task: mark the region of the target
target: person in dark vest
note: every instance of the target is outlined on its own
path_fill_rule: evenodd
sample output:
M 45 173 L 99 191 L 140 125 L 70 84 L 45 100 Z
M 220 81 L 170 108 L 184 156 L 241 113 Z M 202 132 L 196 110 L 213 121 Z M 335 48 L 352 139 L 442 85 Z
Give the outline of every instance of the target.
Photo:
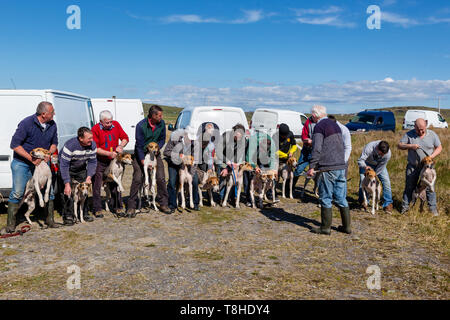
M 338 231 L 349 234 L 351 233 L 351 226 L 349 206 L 346 199 L 347 183 L 345 172 L 346 167 L 344 143 L 341 129 L 335 121 L 327 118 L 326 108 L 322 106 L 314 106 L 311 113 L 317 115 L 318 121 L 314 129 L 312 143 L 312 154 L 310 162 L 310 168 L 306 175 L 313 177 L 316 173 L 321 172 L 321 178 L 319 182 L 319 197 L 321 205 L 321 226 L 317 228 L 313 227 L 311 232 L 330 235 L 332 220 L 332 203 L 334 202 L 339 208 L 343 225 L 338 227 Z
M 163 118 L 163 112 L 162 108 L 156 105 L 152 105 L 149 110 L 148 117 L 137 124 L 136 129 L 136 139 L 133 164 L 133 175 L 128 202 L 127 214 L 133 218 L 136 216 L 136 209 L 138 193 L 144 182 L 144 171 L 143 167 L 146 149 L 151 142 L 154 142 L 158 144 L 160 151 L 164 147 L 166 138 L 166 127 Z M 168 195 L 165 178 L 164 164 L 160 153 L 157 157 L 157 170 L 156 174 L 157 186 L 157 197 L 156 201 L 160 204 L 160 209 L 164 213 L 169 214 L 170 210 L 168 207 Z

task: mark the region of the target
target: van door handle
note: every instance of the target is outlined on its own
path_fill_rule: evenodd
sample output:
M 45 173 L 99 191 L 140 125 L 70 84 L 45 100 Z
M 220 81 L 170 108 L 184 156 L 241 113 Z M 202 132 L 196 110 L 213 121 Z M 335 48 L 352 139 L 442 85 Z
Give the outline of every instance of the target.
M 137 126 L 133 125 L 132 124 L 131 128 L 135 128 Z

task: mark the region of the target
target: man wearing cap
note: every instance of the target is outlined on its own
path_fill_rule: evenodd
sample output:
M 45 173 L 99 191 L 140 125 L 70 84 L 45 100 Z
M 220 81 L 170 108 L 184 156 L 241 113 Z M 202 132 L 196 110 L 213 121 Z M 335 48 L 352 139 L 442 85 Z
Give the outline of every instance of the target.
M 164 147 L 166 136 L 166 127 L 163 119 L 163 113 L 162 108 L 156 105 L 152 105 L 149 110 L 148 117 L 137 124 L 136 129 L 136 134 L 135 153 L 133 161 L 133 176 L 128 203 L 128 207 L 127 214 L 133 218 L 136 216 L 136 202 L 140 188 L 141 189 L 144 182 L 144 171 L 143 167 L 146 149 L 151 142 L 154 142 L 158 144 L 160 150 Z M 160 205 L 160 210 L 165 213 L 170 213 L 168 206 L 168 196 L 165 178 L 164 164 L 161 157 L 161 154 L 157 154 L 157 170 L 156 174 L 157 186 L 157 201 Z
M 406 179 L 401 212 L 403 214 L 409 210 L 409 204 L 412 199 L 412 193 L 417 185 L 421 169 L 422 169 L 421 162 L 426 156 L 430 156 L 434 160 L 442 151 L 442 145 L 438 135 L 433 131 L 427 129 L 427 121 L 419 117 L 415 122 L 415 129 L 408 132 L 403 136 L 398 145 L 399 150 L 408 150 L 408 163 L 406 169 Z M 426 193 L 428 203 L 430 210 L 434 216 L 438 216 L 436 193 L 427 188 Z
M 298 149 L 294 135 L 287 124 L 282 123 L 279 127 L 278 132 L 278 138 L 275 134 L 274 139 L 278 142 L 279 150 L 275 153 L 278 157 L 279 161 L 279 167 L 283 166 L 287 161 Z M 290 185 L 286 182 L 286 189 Z M 269 189 L 269 197 L 271 192 Z
M 195 158 L 194 164 L 191 168 L 191 173 L 193 177 L 192 185 L 193 187 L 193 196 L 194 210 L 199 212 L 198 176 L 196 172 L 198 157 L 195 157 L 195 150 L 197 138 L 196 130 L 193 127 L 189 126 L 184 129 L 180 129 L 172 133 L 171 137 L 164 150 L 164 156 L 168 166 L 169 179 L 167 187 L 169 198 L 169 205 L 170 213 L 176 212 L 177 204 L 177 186 L 179 183 L 179 171 L 181 167 L 181 157 L 191 155 Z

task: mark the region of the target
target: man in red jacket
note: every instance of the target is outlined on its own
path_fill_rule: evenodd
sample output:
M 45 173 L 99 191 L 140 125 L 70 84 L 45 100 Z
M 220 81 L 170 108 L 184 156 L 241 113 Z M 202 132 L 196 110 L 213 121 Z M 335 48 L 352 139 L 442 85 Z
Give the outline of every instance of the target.
M 110 111 L 105 110 L 100 113 L 100 122 L 92 128 L 93 138 L 97 146 L 97 166 L 96 173 L 94 177 L 93 196 L 93 210 L 95 218 L 101 218 L 105 215 L 102 214 L 101 195 L 101 189 L 103 182 L 103 174 L 105 170 L 109 165 L 113 159 L 123 152 L 124 148 L 129 143 L 129 138 L 122 128 L 119 122 L 113 120 L 113 116 Z M 123 203 L 117 188 L 117 184 L 111 182 L 110 187 L 113 205 L 108 206 L 116 213 L 119 214 L 123 214 Z

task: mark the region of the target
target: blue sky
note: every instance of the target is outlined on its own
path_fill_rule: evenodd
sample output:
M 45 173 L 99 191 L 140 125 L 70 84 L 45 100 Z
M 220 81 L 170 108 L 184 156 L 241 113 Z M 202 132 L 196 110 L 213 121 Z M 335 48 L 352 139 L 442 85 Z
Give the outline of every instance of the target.
M 140 98 L 144 100 L 183 107 L 194 105 L 234 105 L 249 110 L 262 106 L 295 109 L 306 111 L 314 104 L 321 103 L 334 112 L 356 111 L 364 107 L 387 107 L 397 105 L 437 105 L 437 97 L 442 96 L 441 106 L 450 107 L 450 3 L 446 1 L 398 0 L 362 1 L 111 1 L 100 0 L 80 1 L 46 1 L 0 0 L 0 7 L 0 88 L 12 88 L 11 77 L 19 89 L 38 89 L 49 88 L 75 92 L 93 97 L 107 97 Z M 77 4 L 81 10 L 81 30 L 68 30 L 66 8 Z M 381 10 L 381 30 L 369 30 L 365 23 L 370 15 L 366 11 L 369 5 L 378 5 Z

